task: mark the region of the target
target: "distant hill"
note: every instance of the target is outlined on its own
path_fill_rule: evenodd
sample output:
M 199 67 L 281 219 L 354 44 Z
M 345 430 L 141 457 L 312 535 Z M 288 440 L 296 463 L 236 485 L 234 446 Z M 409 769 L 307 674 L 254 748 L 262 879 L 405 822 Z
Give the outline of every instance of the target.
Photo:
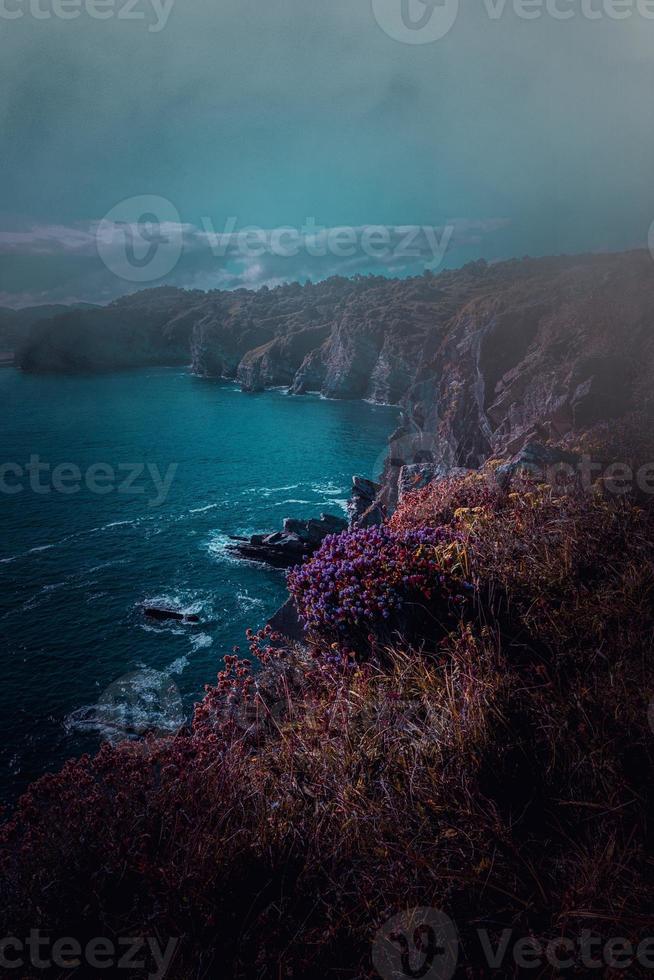
M 68 313 L 72 310 L 90 310 L 96 308 L 91 304 L 81 303 L 74 306 L 56 305 L 42 305 L 15 310 L 7 307 L 0 307 L 0 352 L 8 353 L 15 350 L 17 346 L 24 342 L 32 326 L 41 319 L 47 319 L 57 315 Z

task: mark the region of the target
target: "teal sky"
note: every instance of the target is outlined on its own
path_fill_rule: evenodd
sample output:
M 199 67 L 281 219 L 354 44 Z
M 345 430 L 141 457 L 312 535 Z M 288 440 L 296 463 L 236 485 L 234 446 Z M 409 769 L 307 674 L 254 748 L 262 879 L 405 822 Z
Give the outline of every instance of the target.
M 3 134 L 0 181 L 0 305 L 83 299 L 103 301 L 142 285 L 123 279 L 99 260 L 93 242 L 97 223 L 122 200 L 149 194 L 169 200 L 185 228 L 182 259 L 160 280 L 205 288 L 374 270 L 403 275 L 424 269 L 425 258 L 379 263 L 364 254 L 351 259 L 266 256 L 257 263 L 215 258 L 197 233 L 207 217 L 217 231 L 231 215 L 240 226 L 301 227 L 310 216 L 323 226 L 424 225 L 456 228 L 443 263 L 453 266 L 477 256 L 488 258 L 645 246 L 654 213 L 654 103 L 654 22 L 623 0 L 624 21 L 608 16 L 601 0 L 584 0 L 601 14 L 593 21 L 583 15 L 581 0 L 558 0 L 574 17 L 559 21 L 543 10 L 539 19 L 522 20 L 508 1 L 502 14 L 492 19 L 483 0 L 465 0 L 449 33 L 432 43 L 408 44 L 392 38 L 378 23 L 381 7 L 391 16 L 404 0 L 378 0 L 376 17 L 371 0 L 176 0 L 164 23 L 150 0 L 139 0 L 133 10 L 146 19 L 118 19 L 119 1 L 108 20 L 96 20 L 83 9 L 77 19 L 36 18 L 29 9 L 37 0 L 2 0 L 0 8 L 24 15 L 10 20 L 0 17 L 0 113 Z M 420 0 L 406 0 L 415 16 L 428 12 Z M 54 0 L 38 0 L 39 10 L 51 11 Z

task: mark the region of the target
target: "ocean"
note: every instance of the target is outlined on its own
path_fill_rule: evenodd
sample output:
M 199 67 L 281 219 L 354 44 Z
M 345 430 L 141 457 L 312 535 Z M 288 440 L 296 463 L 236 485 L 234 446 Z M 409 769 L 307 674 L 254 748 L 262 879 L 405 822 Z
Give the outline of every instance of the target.
M 2 656 L 0 695 L 0 801 L 10 802 L 39 774 L 58 769 L 67 758 L 97 749 L 102 739 L 137 735 L 147 727 L 171 731 L 185 719 L 236 644 L 246 654 L 245 628 L 261 626 L 285 597 L 285 573 L 233 558 L 225 548 L 230 536 L 279 529 L 284 517 L 310 517 L 325 511 L 343 516 L 352 476 L 378 477 L 399 410 L 355 401 L 328 401 L 316 396 L 293 397 L 280 390 L 248 395 L 232 384 L 200 379 L 181 369 L 151 369 L 100 376 L 29 376 L 5 367 L 0 372 L 0 555 L 0 637 Z M 143 603 L 167 605 L 198 618 L 198 622 L 148 621 L 141 612 Z

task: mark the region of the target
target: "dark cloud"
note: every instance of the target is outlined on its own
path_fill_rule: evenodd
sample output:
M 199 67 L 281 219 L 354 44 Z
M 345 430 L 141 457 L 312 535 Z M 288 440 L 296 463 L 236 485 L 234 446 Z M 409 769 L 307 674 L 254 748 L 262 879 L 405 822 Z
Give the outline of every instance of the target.
M 118 288 L 86 250 L 83 234 L 123 199 L 156 194 L 171 200 L 183 224 L 199 229 L 202 216 L 210 213 L 218 226 L 235 214 L 240 225 L 297 226 L 310 214 L 324 225 L 411 224 L 443 226 L 454 213 L 482 223 L 500 216 L 509 221 L 503 228 L 452 247 L 447 261 L 626 247 L 645 243 L 654 208 L 651 174 L 654 142 L 646 96 L 654 80 L 654 23 L 634 14 L 626 20 L 585 20 L 576 2 L 572 20 L 521 20 L 508 0 L 497 18 L 488 17 L 489 0 L 462 3 L 452 31 L 434 44 L 410 45 L 393 40 L 376 21 L 371 0 L 338 0 L 310 5 L 304 0 L 176 0 L 162 29 L 152 33 L 155 0 L 138 0 L 144 20 L 38 20 L 30 16 L 0 23 L 0 123 L 4 135 L 0 193 L 0 260 L 0 287 L 6 293 L 33 295 L 50 290 L 50 272 L 34 255 L 48 256 L 63 280 L 51 287 L 67 295 L 97 287 L 106 299 Z M 257 270 L 186 255 L 173 274 L 204 282 L 257 280 Z M 263 277 L 324 275 L 337 269 L 326 260 L 303 261 L 259 262 Z M 385 270 L 404 275 L 416 265 L 385 262 Z M 368 268 L 354 257 L 352 270 Z

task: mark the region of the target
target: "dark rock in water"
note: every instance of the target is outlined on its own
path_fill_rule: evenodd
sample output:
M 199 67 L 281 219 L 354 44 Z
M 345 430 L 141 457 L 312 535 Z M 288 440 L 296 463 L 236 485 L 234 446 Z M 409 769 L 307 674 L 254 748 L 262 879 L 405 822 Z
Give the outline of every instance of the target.
M 175 610 L 169 609 L 164 607 L 148 606 L 143 606 L 144 615 L 149 618 L 161 621 L 171 620 L 192 623 L 200 623 L 199 617 L 194 614 L 188 614 Z
M 310 519 L 306 521 L 288 518 L 284 520 L 284 531 L 298 536 L 304 541 L 311 545 L 319 545 L 328 534 L 337 534 L 347 529 L 347 521 L 343 518 L 333 515 L 322 513 L 319 519 Z
M 276 532 L 268 535 L 254 535 L 245 541 L 235 540 L 233 545 L 228 548 L 242 559 L 261 562 L 279 568 L 288 568 L 301 562 L 303 557 L 307 552 L 306 543 L 296 535 Z
M 306 556 L 311 555 L 328 535 L 343 532 L 347 527 L 347 522 L 339 517 L 327 514 L 321 514 L 320 519 L 299 520 L 287 518 L 284 522 L 283 530 L 267 534 L 257 534 L 247 538 L 234 538 L 230 550 L 240 558 L 264 563 L 279 568 L 289 568 L 302 562 Z
M 511 459 L 496 469 L 496 478 L 501 487 L 506 487 L 514 475 L 518 473 L 526 473 L 549 482 L 554 482 L 562 476 L 574 476 L 580 459 L 579 454 L 568 452 L 556 447 L 547 446 L 534 442 L 530 442 L 525 446 Z
M 350 499 L 348 503 L 349 525 L 353 528 L 360 528 L 373 526 L 381 524 L 385 518 L 384 510 L 377 500 L 382 488 L 380 484 L 365 478 L 354 476 Z
M 305 638 L 304 629 L 299 617 L 293 598 L 289 597 L 285 603 L 278 609 L 268 622 L 274 631 L 279 633 L 287 639 L 298 642 L 302 642 Z

